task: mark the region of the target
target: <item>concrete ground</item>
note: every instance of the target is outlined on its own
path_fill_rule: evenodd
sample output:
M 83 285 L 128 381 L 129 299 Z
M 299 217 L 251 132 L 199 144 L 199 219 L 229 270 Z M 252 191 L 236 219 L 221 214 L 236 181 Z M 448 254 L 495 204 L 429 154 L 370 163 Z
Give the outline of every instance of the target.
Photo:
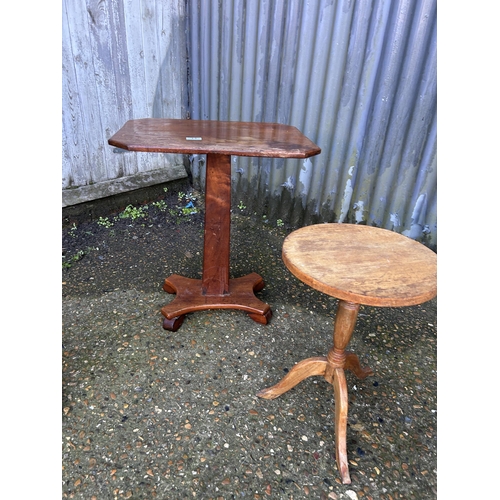
M 434 499 L 437 495 L 437 298 L 418 306 L 402 308 L 362 307 L 350 347 L 375 374 L 362 381 L 347 371 L 349 398 L 347 444 L 352 484 L 342 486 L 335 461 L 333 388 L 321 377 L 311 377 L 275 400 L 258 399 L 256 392 L 279 381 L 294 363 L 311 356 L 325 355 L 331 345 L 336 299 L 312 290 L 294 277 L 283 264 L 280 254 L 283 240 L 293 228 L 259 220 L 234 208 L 232 217 L 231 258 L 232 278 L 256 271 L 265 279 L 266 287 L 256 295 L 271 306 L 274 314 L 268 326 L 255 323 L 244 312 L 232 310 L 205 311 L 189 314 L 177 333 L 163 330 L 160 308 L 174 298 L 162 290 L 163 280 L 173 272 L 197 279 L 200 273 L 203 235 L 202 204 L 198 193 L 191 193 L 198 214 L 174 213 L 184 202 L 178 192 L 170 193 L 165 206 L 149 204 L 147 216 L 125 219 L 116 212 L 90 220 L 66 218 L 63 230 L 62 369 L 62 498 L 89 499 L 239 499 Z

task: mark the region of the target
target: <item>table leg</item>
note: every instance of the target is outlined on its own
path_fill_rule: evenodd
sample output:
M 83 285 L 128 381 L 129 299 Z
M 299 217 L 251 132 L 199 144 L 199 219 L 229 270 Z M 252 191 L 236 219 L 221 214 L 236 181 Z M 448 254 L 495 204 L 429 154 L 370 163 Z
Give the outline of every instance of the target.
M 203 295 L 224 295 L 229 293 L 230 230 L 231 179 L 231 157 L 227 155 L 207 155 L 206 176 L 206 186 L 204 240 L 202 289 Z
M 342 368 L 333 368 L 333 383 L 335 399 L 335 442 L 336 460 L 341 478 L 343 484 L 350 484 L 351 482 L 348 465 L 347 450 L 347 444 L 346 440 L 347 434 L 348 395 L 345 373 Z
M 182 323 L 186 313 L 209 309 L 238 309 L 246 311 L 252 320 L 266 325 L 272 314 L 270 307 L 254 295 L 265 286 L 263 279 L 255 273 L 229 280 L 230 244 L 231 173 L 231 155 L 207 154 L 206 171 L 204 247 L 203 256 L 203 271 L 201 280 L 186 278 L 175 274 L 164 280 L 163 289 L 167 292 L 176 294 L 174 300 L 162 308 L 161 312 L 165 318 L 163 326 L 167 330 L 176 331 Z
M 327 381 L 333 385 L 335 397 L 335 428 L 336 460 L 343 484 L 351 484 L 348 465 L 346 440 L 347 426 L 348 400 L 347 384 L 344 371 L 346 369 L 351 370 L 358 378 L 363 379 L 374 373 L 370 368 L 362 368 L 357 355 L 351 352 L 345 351 L 353 333 L 360 305 L 355 303 L 340 300 L 335 318 L 333 337 L 333 346 L 329 351 L 327 356 L 314 357 L 305 359 L 294 365 L 284 378 L 273 386 L 259 391 L 256 396 L 267 399 L 273 399 L 288 391 L 307 377 L 315 375 L 322 375 Z
M 346 365 L 347 354 L 345 350 L 352 336 L 360 306 L 359 304 L 340 300 L 338 306 L 334 324 L 333 345 L 327 356 L 329 362 L 324 379 L 333 384 L 335 396 L 335 436 L 336 460 L 343 484 L 350 484 L 351 482 L 348 465 L 346 437 L 347 433 L 348 393 L 344 369 Z M 360 366 L 358 357 L 350 352 L 350 364 L 354 366 L 354 372 L 363 373 Z

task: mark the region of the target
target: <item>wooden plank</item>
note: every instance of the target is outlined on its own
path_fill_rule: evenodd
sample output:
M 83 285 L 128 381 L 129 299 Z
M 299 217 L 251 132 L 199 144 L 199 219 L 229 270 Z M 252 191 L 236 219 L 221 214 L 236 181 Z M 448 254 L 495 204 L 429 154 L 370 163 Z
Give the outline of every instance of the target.
M 145 28 L 143 24 L 142 5 L 135 0 L 128 0 L 123 3 L 126 43 L 129 57 L 128 58 L 131 95 L 133 96 L 132 104 L 131 117 L 136 118 L 151 116 L 151 108 L 148 104 L 147 93 L 148 84 L 144 59 L 144 41 L 143 32 Z M 159 155 L 146 154 L 136 155 L 138 170 L 142 172 L 164 167 L 164 159 L 159 157 Z M 125 119 L 112 133 L 116 132 L 126 121 Z
M 88 180 L 86 171 L 81 167 L 89 162 L 86 149 L 82 143 L 84 136 L 83 112 L 81 106 L 81 101 L 76 84 L 77 80 L 74 55 L 70 41 L 71 37 L 68 23 L 64 21 L 68 16 L 65 2 L 62 3 L 63 12 L 62 35 L 63 42 L 62 47 L 62 111 L 63 135 L 62 139 L 63 149 L 62 172 L 62 189 L 77 185 L 86 184 Z
M 185 42 L 185 2 L 181 0 L 166 2 L 158 2 L 156 8 L 156 14 L 157 64 L 156 76 L 157 84 L 155 108 L 153 108 L 153 114 L 142 115 L 146 117 L 173 118 L 185 118 L 186 114 L 187 95 L 186 93 L 188 76 L 187 71 L 186 58 L 187 54 Z M 160 155 L 167 166 L 170 162 L 182 163 L 182 155 Z
M 104 60 L 104 68 L 109 77 L 109 81 L 114 83 L 111 88 L 106 87 L 102 89 L 108 97 L 110 104 L 114 106 L 113 113 L 106 114 L 105 126 L 102 127 L 104 144 L 107 144 L 107 140 L 115 131 L 117 126 L 119 126 L 132 116 L 132 110 L 133 96 L 130 85 L 129 56 L 126 41 L 126 32 L 128 28 L 125 23 L 124 10 L 122 0 L 107 0 L 106 9 L 106 32 L 102 34 L 108 41 L 109 51 L 105 54 L 111 58 Z M 120 176 L 129 176 L 138 172 L 138 161 L 130 154 L 117 159 L 110 148 L 105 146 L 104 151 L 106 161 L 112 164 L 118 164 L 118 169 L 114 171 Z
M 93 99 L 99 104 L 99 113 L 93 125 L 97 129 L 96 142 L 90 146 L 101 152 L 103 159 L 103 165 L 101 176 L 95 181 L 100 181 L 120 177 L 124 175 L 133 168 L 129 166 L 125 168 L 125 163 L 136 159 L 113 155 L 106 145 L 107 139 L 126 118 L 123 114 L 123 109 L 118 94 L 123 92 L 124 85 L 115 76 L 113 59 L 115 55 L 112 51 L 113 39 L 117 37 L 113 32 L 114 27 L 111 21 L 112 0 L 103 1 L 99 0 L 87 0 L 87 11 L 84 16 L 88 19 L 88 26 L 89 40 L 93 63 L 93 70 L 95 78 Z
M 72 2 L 63 1 L 63 43 L 67 55 L 72 57 L 68 64 L 72 63 L 73 71 L 68 71 L 64 75 L 67 79 L 65 83 L 67 89 L 71 89 L 72 99 L 72 109 L 80 115 L 77 121 L 81 122 L 81 126 L 71 128 L 69 131 L 64 131 L 67 138 L 66 143 L 74 146 L 72 160 L 75 160 L 76 151 L 80 152 L 79 158 L 70 165 L 72 185 L 90 184 L 106 177 L 102 149 L 96 147 L 102 135 L 96 123 L 100 116 L 101 111 L 99 104 L 95 98 L 95 75 L 88 31 L 86 1 Z M 70 131 L 77 135 L 68 137 Z M 62 99 L 67 99 L 68 93 Z
M 86 186 L 70 189 L 66 189 L 62 191 L 62 207 L 70 206 L 130 191 L 187 177 L 186 172 L 182 164 L 178 164 L 165 168 L 141 172 L 134 175 L 106 181 Z

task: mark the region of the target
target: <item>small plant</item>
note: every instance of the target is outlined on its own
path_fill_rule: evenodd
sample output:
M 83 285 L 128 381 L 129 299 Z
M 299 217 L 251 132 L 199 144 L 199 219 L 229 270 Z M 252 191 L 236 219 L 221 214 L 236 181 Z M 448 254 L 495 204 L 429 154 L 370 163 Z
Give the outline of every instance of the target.
M 166 194 L 168 191 L 168 187 L 164 187 L 163 190 Z
M 188 215 L 195 214 L 198 212 L 196 208 L 194 207 L 184 207 L 186 208 L 182 208 L 182 215 Z
M 282 219 L 277 219 L 277 226 L 279 227 L 283 227 L 284 225 L 284 221 L 283 223 Z
M 81 259 L 85 255 L 85 251 L 81 250 L 79 250 L 76 254 L 71 257 L 66 261 L 63 261 L 62 266 L 65 270 L 69 268 L 75 263 Z
M 71 237 L 75 237 L 76 236 L 75 232 L 76 234 L 77 227 L 75 223 L 74 222 L 69 230 L 69 234 Z
M 140 218 L 146 217 L 147 215 L 146 211 L 148 208 L 146 204 L 144 207 L 133 207 L 132 205 L 128 205 L 119 215 L 120 218 L 129 218 L 133 220 Z
M 97 222 L 98 225 L 103 226 L 107 228 L 109 228 L 113 226 L 113 222 L 112 222 L 106 217 L 104 218 L 100 216 Z
M 159 200 L 161 201 L 153 202 L 152 205 L 154 206 L 160 210 L 160 211 L 164 211 L 167 209 L 167 205 L 165 201 L 163 200 Z
M 182 201 L 186 196 L 187 195 L 183 192 L 179 192 L 178 195 L 178 201 Z
M 242 210 L 246 209 L 246 207 L 241 200 L 238 205 L 238 207 L 241 211 Z

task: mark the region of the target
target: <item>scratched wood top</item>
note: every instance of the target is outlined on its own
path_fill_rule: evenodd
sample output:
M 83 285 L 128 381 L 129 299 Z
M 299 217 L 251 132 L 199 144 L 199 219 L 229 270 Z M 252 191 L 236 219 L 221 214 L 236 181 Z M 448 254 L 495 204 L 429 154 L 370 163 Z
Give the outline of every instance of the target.
M 293 126 L 273 123 L 233 122 L 223 121 L 146 118 L 127 121 L 123 127 L 107 141 L 110 145 L 131 151 L 197 154 L 215 153 L 232 155 L 247 156 L 294 158 L 306 158 L 320 153 L 321 149 Z
M 428 301 L 437 294 L 437 255 L 427 247 L 407 237 L 388 230 L 362 225 L 330 223 L 313 225 L 301 228 L 288 235 L 283 244 L 282 257 L 289 270 L 299 279 L 313 288 L 340 299 L 366 305 L 395 307 L 414 305 Z

